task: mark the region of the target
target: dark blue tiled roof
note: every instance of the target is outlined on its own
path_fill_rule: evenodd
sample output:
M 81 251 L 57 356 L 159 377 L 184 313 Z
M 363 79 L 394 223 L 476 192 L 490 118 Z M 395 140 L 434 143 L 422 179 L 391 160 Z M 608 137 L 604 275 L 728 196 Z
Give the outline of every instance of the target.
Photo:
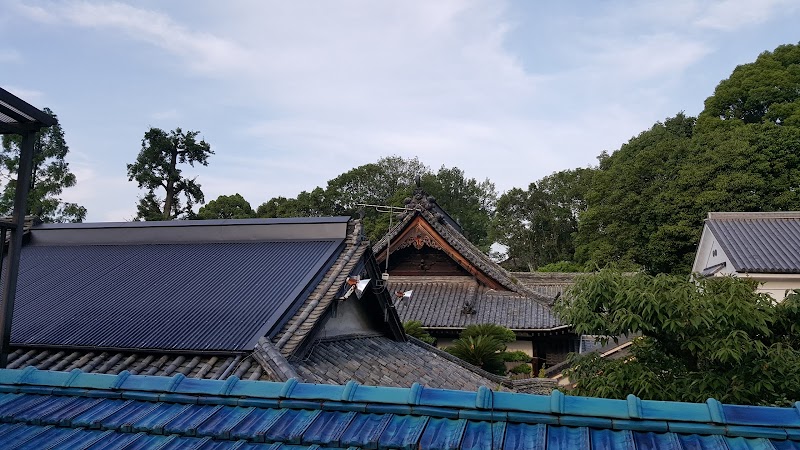
M 255 242 L 131 244 L 121 245 L 27 245 L 22 253 L 17 297 L 13 320 L 12 343 L 16 345 L 89 346 L 109 348 L 250 351 L 259 339 L 293 313 L 292 306 L 306 289 L 313 289 L 315 278 L 325 271 L 342 243 L 342 239 Z
M 737 272 L 762 273 L 800 273 L 800 215 L 796 212 L 776 213 L 710 213 L 706 222 Z
M 310 449 L 314 448 L 425 449 L 710 449 L 800 449 L 800 403 L 793 408 L 756 407 L 724 405 L 712 399 L 700 404 L 648 401 L 629 396 L 627 401 L 566 396 L 556 390 L 549 396 L 496 392 L 481 387 L 477 392 L 425 388 L 415 383 L 411 388 L 372 387 L 350 382 L 343 386 L 304 384 L 292 379 L 284 383 L 229 380 L 200 380 L 183 377 L 146 377 L 122 373 L 116 376 L 73 372 L 46 372 L 30 368 L 23 370 L 0 370 L 0 448 L 87 448 Z

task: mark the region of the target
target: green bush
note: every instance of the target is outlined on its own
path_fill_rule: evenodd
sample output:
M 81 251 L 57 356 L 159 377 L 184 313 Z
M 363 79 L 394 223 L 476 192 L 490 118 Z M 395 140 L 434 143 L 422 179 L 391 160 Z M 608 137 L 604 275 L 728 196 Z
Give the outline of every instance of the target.
M 469 336 L 462 337 L 454 341 L 453 345 L 445 350 L 458 358 L 477 366 L 491 373 L 501 375 L 505 375 L 505 366 L 500 352 L 502 351 L 505 345 L 493 337 L 484 335 L 480 335 L 473 337 Z
M 533 371 L 531 365 L 527 364 L 521 364 L 511 369 L 510 372 L 514 374 L 529 374 Z
M 492 337 L 503 345 L 502 352 L 506 349 L 506 344 L 516 340 L 516 336 L 512 330 L 502 326 L 494 324 L 482 324 L 478 325 L 471 325 L 465 328 L 464 330 L 460 335 L 460 340 L 469 337 L 485 336 Z
M 501 354 L 504 362 L 528 362 L 532 358 L 528 354 L 523 351 L 512 351 L 510 352 L 506 351 Z
M 535 270 L 538 272 L 584 272 L 586 271 L 584 266 L 580 264 L 574 262 L 568 261 L 558 261 L 539 267 Z
M 436 339 L 429 334 L 422 326 L 422 322 L 415 320 L 410 321 L 406 321 L 403 325 L 406 334 L 422 341 L 430 345 L 434 345 Z

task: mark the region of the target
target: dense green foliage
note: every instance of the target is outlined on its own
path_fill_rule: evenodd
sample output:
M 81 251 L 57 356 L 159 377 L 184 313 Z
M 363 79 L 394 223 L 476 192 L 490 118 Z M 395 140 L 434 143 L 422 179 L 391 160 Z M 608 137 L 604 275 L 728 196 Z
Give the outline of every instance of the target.
M 445 349 L 450 353 L 491 373 L 502 375 L 506 373 L 504 362 L 506 355 L 507 344 L 516 340 L 514 332 L 507 328 L 493 324 L 468 325 L 460 334 L 459 338 L 454 341 L 452 346 Z
M 216 200 L 212 200 L 204 206 L 200 208 L 197 214 L 194 218 L 203 220 L 212 219 L 243 219 L 255 217 L 255 213 L 250 205 L 239 193 L 229 196 L 223 195 L 219 196 Z
M 475 336 L 461 337 L 453 342 L 453 345 L 447 348 L 446 351 L 459 358 L 469 363 L 479 367 L 491 373 L 501 375 L 505 375 L 505 367 L 501 353 L 505 347 L 505 345 L 493 337 L 485 335 L 479 335 Z
M 642 267 L 650 273 L 688 273 L 702 229 L 702 222 L 709 211 L 767 211 L 800 209 L 800 45 L 786 45 L 760 55 L 755 62 L 737 67 L 729 78 L 720 82 L 697 119 L 680 114 L 659 123 L 632 139 L 611 155 L 602 154 L 586 198 L 587 208 L 579 217 L 578 231 L 575 235 L 575 260 L 593 266 L 623 262 Z
M 496 213 L 492 225 L 492 235 L 497 242 L 508 247 L 508 259 L 515 270 L 529 271 L 554 262 L 572 260 L 574 252 L 573 235 L 578 230 L 578 217 L 586 208 L 586 198 L 593 176 L 594 171 L 590 169 L 575 169 L 555 173 L 529 185 L 527 191 L 515 187 L 498 198 Z
M 76 177 L 70 170 L 65 158 L 69 151 L 61 125 L 57 123 L 36 133 L 34 143 L 33 169 L 30 190 L 28 195 L 27 214 L 37 215 L 43 222 L 81 222 L 86 216 L 86 208 L 74 203 L 63 202 L 59 197 L 63 190 L 76 184 Z M 18 135 L 3 135 L 0 156 L 0 178 L 4 184 L 2 194 L 0 194 L 0 215 L 11 216 L 13 209 L 22 138 Z M 47 108 L 43 108 L 44 112 L 57 119 L 56 115 Z
M 130 181 L 136 180 L 138 187 L 146 190 L 145 196 L 141 197 L 137 206 L 137 220 L 169 220 L 187 215 L 191 216 L 193 204 L 205 202 L 200 185 L 193 179 L 182 177 L 182 171 L 177 164 L 188 164 L 193 167 L 195 163 L 206 166 L 208 157 L 214 153 L 204 140 L 197 141 L 198 131 L 183 132 L 179 127 L 168 133 L 158 128 L 150 128 L 144 135 L 140 151 L 135 162 L 127 165 L 127 172 Z M 163 200 L 156 194 L 156 190 L 164 190 Z M 180 199 L 182 194 L 187 204 L 182 205 Z
M 528 362 L 532 359 L 528 354 L 523 351 L 507 351 L 502 354 L 503 361 L 508 362 Z
M 646 399 L 701 402 L 710 396 L 727 403 L 752 404 L 780 404 L 800 399 L 800 307 L 800 296 L 793 294 L 777 305 L 770 296 L 754 292 L 754 283 L 748 280 L 726 277 L 689 281 L 685 276 L 630 274 L 607 270 L 594 274 L 581 276 L 570 290 L 555 306 L 564 321 L 573 324 L 576 333 L 602 336 L 641 335 L 632 346 L 630 358 L 609 360 L 592 353 L 587 357 L 574 357 L 573 366 L 567 374 L 576 385 L 574 394 L 615 398 L 622 398 L 631 393 Z
M 411 320 L 403 323 L 404 329 L 406 334 L 410 336 L 420 340 L 430 345 L 434 345 L 436 341 L 422 326 L 421 322 L 417 320 Z
M 378 211 L 373 207 L 362 208 L 357 204 L 363 204 L 402 207 L 405 199 L 412 195 L 416 186 L 416 178 L 420 178 L 422 188 L 438 202 L 462 227 L 466 236 L 482 249 L 487 250 L 491 244 L 489 229 L 497 195 L 493 184 L 487 180 L 480 182 L 473 178 L 467 178 L 461 169 L 442 167 L 436 174 L 416 158 L 406 158 L 392 156 L 382 158 L 376 162 L 357 167 L 328 181 L 325 188 L 318 187 L 309 192 L 303 191 L 295 198 L 275 197 L 258 206 L 256 213 L 257 217 L 295 217 L 337 215 L 358 216 L 363 213 L 365 234 L 375 243 L 388 231 L 390 218 L 388 213 Z
M 509 372 L 513 374 L 528 374 L 532 373 L 532 366 L 529 364 L 521 364 L 512 368 Z

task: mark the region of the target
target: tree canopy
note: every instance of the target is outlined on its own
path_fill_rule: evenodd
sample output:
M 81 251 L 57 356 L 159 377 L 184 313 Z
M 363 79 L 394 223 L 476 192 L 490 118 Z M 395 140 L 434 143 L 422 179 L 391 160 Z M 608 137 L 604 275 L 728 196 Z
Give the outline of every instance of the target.
M 404 158 L 397 156 L 391 156 L 352 169 L 328 181 L 325 188 L 317 187 L 311 191 L 303 191 L 296 198 L 275 197 L 261 204 L 256 211 L 257 217 L 295 217 L 337 215 L 359 216 L 363 212 L 365 234 L 373 241 L 380 239 L 389 228 L 389 216 L 370 207 L 362 209 L 358 204 L 380 205 L 402 207 L 405 198 L 410 197 L 416 187 L 416 177 L 420 178 L 423 189 L 436 198 L 438 203 L 459 223 L 468 239 L 486 251 L 490 245 L 489 229 L 497 194 L 493 184 L 487 180 L 480 182 L 473 178 L 467 178 L 462 169 L 442 167 L 436 174 L 416 158 Z
M 39 131 L 35 134 L 32 177 L 27 206 L 27 214 L 37 215 L 43 222 L 81 222 L 86 216 L 86 208 L 75 203 L 63 202 L 59 196 L 65 188 L 73 187 L 78 180 L 70 170 L 66 157 L 69 151 L 62 126 L 58 122 L 54 125 Z M 0 215 L 12 215 L 17 173 L 19 165 L 21 142 L 22 138 L 17 135 L 4 135 L 2 139 L 2 152 L 0 152 L 0 178 L 5 183 L 0 198 Z M 44 112 L 57 119 L 55 115 L 49 108 L 43 108 Z
M 208 165 L 208 157 L 214 153 L 204 140 L 197 141 L 198 131 L 183 132 L 180 128 L 167 132 L 158 128 L 150 128 L 144 135 L 140 152 L 135 162 L 127 165 L 127 172 L 130 181 L 136 180 L 139 188 L 145 189 L 146 193 L 141 197 L 137 206 L 137 220 L 169 220 L 192 214 L 192 206 L 196 203 L 204 203 L 204 197 L 200 186 L 195 179 L 184 178 L 178 164 L 188 164 L 193 167 L 196 163 L 204 166 Z M 164 195 L 163 199 L 155 192 L 162 189 Z M 186 203 L 182 206 L 180 198 L 182 194 Z
M 578 231 L 575 235 L 575 259 L 581 263 L 600 266 L 610 263 L 627 263 L 644 268 L 650 273 L 688 273 L 706 215 L 711 211 L 767 211 L 800 209 L 800 80 L 800 45 L 784 45 L 771 52 L 764 52 L 754 62 L 737 67 L 729 78 L 720 82 L 697 119 L 679 113 L 635 137 L 611 155 L 602 154 L 586 198 L 586 210 L 579 215 Z
M 683 276 L 638 274 L 632 275 L 604 269 L 600 273 L 580 276 L 573 287 L 556 303 L 556 310 L 564 321 L 572 324 L 576 333 L 605 336 L 640 335 L 631 347 L 630 357 L 616 360 L 601 359 L 596 353 L 586 357 L 573 357 L 573 366 L 566 375 L 576 384 L 574 394 L 615 398 L 622 398 L 631 393 L 646 399 L 701 402 L 710 397 L 729 403 L 750 404 L 783 404 L 800 399 L 800 297 L 796 292 L 777 305 L 770 296 L 754 292 L 755 285 L 751 280 L 729 277 L 716 277 L 692 281 Z
M 529 185 L 527 190 L 513 188 L 500 196 L 492 224 L 492 235 L 495 241 L 508 247 L 507 255 L 510 265 L 517 270 L 532 271 L 542 266 L 562 261 L 572 260 L 574 253 L 573 235 L 578 230 L 578 217 L 586 208 L 586 199 L 594 171 L 588 167 L 557 172 Z
M 202 220 L 215 219 L 243 219 L 255 217 L 255 213 L 250 205 L 239 193 L 227 196 L 223 195 L 219 196 L 216 200 L 211 200 L 204 206 L 200 208 L 197 214 L 194 218 Z

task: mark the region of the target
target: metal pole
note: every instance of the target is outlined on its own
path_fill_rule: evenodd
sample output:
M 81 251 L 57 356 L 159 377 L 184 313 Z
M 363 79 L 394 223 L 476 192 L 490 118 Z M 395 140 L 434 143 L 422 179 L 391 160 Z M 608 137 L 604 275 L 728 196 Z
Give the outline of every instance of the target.
M 12 220 L 14 224 L 10 234 L 10 239 L 7 257 L 7 271 L 3 280 L 2 303 L 0 310 L 0 368 L 5 368 L 7 365 L 10 346 L 11 328 L 19 266 L 26 211 L 28 191 L 30 186 L 34 148 L 35 132 L 29 132 L 23 136 L 21 148 Z

